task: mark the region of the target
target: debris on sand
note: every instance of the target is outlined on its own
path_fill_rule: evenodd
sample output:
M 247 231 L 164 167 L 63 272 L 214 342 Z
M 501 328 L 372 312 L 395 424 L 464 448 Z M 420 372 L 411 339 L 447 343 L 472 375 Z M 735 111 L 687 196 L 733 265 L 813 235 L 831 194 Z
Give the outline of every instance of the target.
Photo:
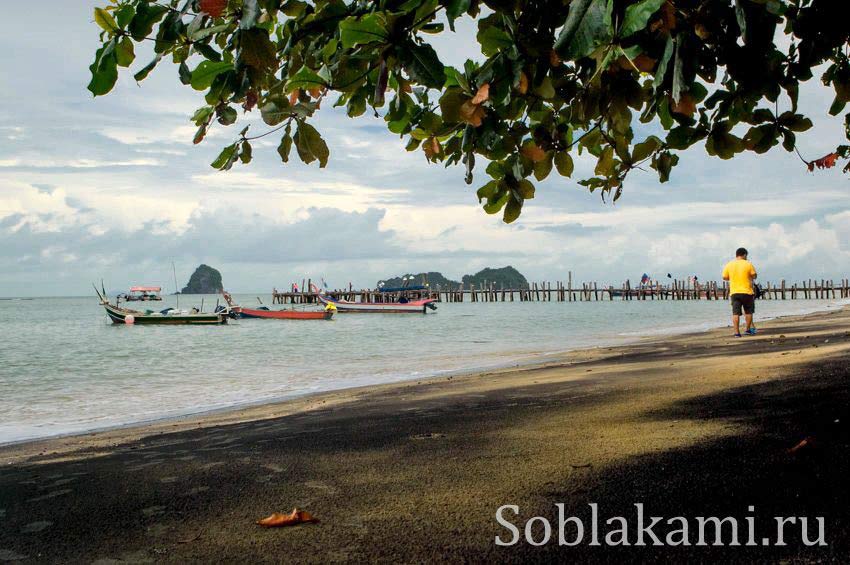
M 280 527 L 291 526 L 306 523 L 318 523 L 319 520 L 306 511 L 302 511 L 295 508 L 290 514 L 274 513 L 267 517 L 258 521 L 257 524 L 266 527 Z

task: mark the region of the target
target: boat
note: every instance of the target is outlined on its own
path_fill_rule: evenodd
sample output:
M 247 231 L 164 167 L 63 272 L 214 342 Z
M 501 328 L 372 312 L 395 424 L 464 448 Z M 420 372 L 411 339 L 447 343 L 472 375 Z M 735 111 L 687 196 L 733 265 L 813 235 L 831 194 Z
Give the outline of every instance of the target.
M 121 297 L 126 301 L 162 301 L 161 292 L 161 287 L 156 286 L 135 286 L 130 288 L 130 292 Z
M 436 310 L 437 308 L 435 299 L 428 298 L 415 300 L 408 300 L 403 297 L 397 302 L 374 303 L 366 302 L 353 302 L 334 298 L 323 291 L 317 291 L 318 300 L 325 305 L 332 304 L 342 313 L 356 312 L 365 313 L 426 313 L 429 309 Z
M 278 319 L 313 320 L 331 320 L 334 314 L 336 308 L 327 308 L 322 311 L 292 310 L 272 310 L 265 306 L 254 309 L 239 306 L 234 303 L 231 295 L 226 292 L 222 292 L 225 301 L 228 305 L 230 310 L 238 317 L 245 318 Z
M 103 292 L 94 287 L 102 305 L 113 324 L 135 325 L 139 324 L 176 325 L 205 325 L 226 324 L 229 313 L 226 309 L 212 313 L 206 313 L 193 309 L 189 311 L 181 311 L 170 307 L 160 311 L 146 310 L 142 311 L 121 307 L 117 299 L 115 304 L 110 303 Z

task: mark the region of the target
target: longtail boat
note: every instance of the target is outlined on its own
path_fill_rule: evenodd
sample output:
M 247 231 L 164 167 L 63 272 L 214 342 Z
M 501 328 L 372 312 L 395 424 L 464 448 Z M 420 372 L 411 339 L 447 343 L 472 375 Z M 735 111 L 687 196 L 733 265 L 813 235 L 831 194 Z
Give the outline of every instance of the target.
M 228 314 L 226 310 L 213 313 L 207 313 L 195 311 L 183 312 L 170 308 L 157 312 L 148 310 L 144 312 L 123 307 L 118 304 L 111 304 L 104 294 L 95 287 L 100 303 L 113 323 L 130 325 L 143 324 L 172 325 L 206 325 L 223 324 L 227 322 Z
M 290 310 L 271 310 L 264 306 L 256 309 L 248 308 L 234 304 L 232 297 L 228 292 L 222 292 L 225 301 L 230 308 L 231 312 L 235 313 L 238 317 L 245 318 L 280 319 L 309 320 L 331 320 L 335 312 L 335 308 L 329 308 L 322 311 Z
M 162 301 L 161 292 L 161 287 L 155 286 L 135 286 L 130 288 L 130 292 L 122 297 L 126 301 Z
M 326 305 L 332 304 L 342 313 L 352 312 L 369 313 L 427 313 L 428 309 L 436 310 L 436 300 L 431 298 L 401 302 L 374 303 L 364 302 L 353 302 L 334 298 L 321 291 L 317 295 L 320 302 Z

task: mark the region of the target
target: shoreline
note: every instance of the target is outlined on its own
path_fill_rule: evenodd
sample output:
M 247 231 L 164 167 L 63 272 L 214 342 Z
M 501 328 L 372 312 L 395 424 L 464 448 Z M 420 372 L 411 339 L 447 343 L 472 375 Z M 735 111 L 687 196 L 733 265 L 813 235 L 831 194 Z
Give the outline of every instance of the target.
M 850 468 L 850 307 L 821 314 L 783 318 L 762 324 L 756 337 L 735 339 L 723 329 L 574 352 L 567 359 L 470 375 L 361 387 L 175 423 L 131 428 L 0 448 L 0 555 L 50 562 L 277 562 L 292 554 L 307 562 L 526 561 L 530 560 L 627 561 L 652 559 L 663 561 L 845 561 L 850 552 L 850 487 L 845 480 Z M 773 523 L 773 516 L 824 516 L 829 546 L 807 547 L 792 539 L 787 547 L 653 547 L 635 548 L 531 546 L 496 547 L 493 536 L 507 534 L 493 519 L 497 507 L 517 504 L 523 521 L 535 515 L 557 520 L 554 504 L 562 503 L 578 516 L 593 502 L 608 515 L 633 516 L 635 501 L 660 516 L 745 516 L 750 505 L 757 523 Z M 321 524 L 276 530 L 259 529 L 255 520 L 296 506 L 320 518 Z
M 477 364 L 462 368 L 441 370 L 426 376 L 407 375 L 384 382 L 285 395 L 234 403 L 222 406 L 122 423 L 99 426 L 74 431 L 9 441 L 0 441 L 0 465 L 4 449 L 30 444 L 86 437 L 107 433 L 149 428 L 158 430 L 171 428 L 184 429 L 188 420 L 219 421 L 230 421 L 228 415 L 279 405 L 283 405 L 300 400 L 308 401 L 312 398 L 335 393 L 366 391 L 373 388 L 445 378 L 464 378 L 494 372 L 529 369 L 567 362 L 570 355 L 580 352 L 623 347 L 644 343 L 711 332 L 726 326 L 706 322 L 697 329 L 689 330 L 684 327 L 675 327 L 650 331 L 642 335 L 616 333 L 608 341 L 595 346 L 581 346 L 574 348 L 533 352 L 519 352 L 508 354 L 503 361 L 491 364 Z M 803 313 L 785 314 L 765 317 L 758 320 L 760 326 L 775 320 L 791 319 L 842 310 L 850 307 L 847 301 L 838 300 L 834 305 L 814 305 Z
M 0 465 L 18 461 L 36 454 L 43 455 L 52 450 L 53 454 L 68 453 L 80 445 L 101 446 L 135 440 L 147 435 L 186 431 L 223 425 L 257 421 L 295 414 L 352 402 L 360 397 L 416 386 L 426 386 L 434 382 L 481 378 L 509 373 L 568 367 L 575 364 L 596 362 L 617 356 L 621 349 L 658 346 L 670 339 L 684 339 L 719 332 L 721 326 L 689 332 L 664 333 L 628 339 L 618 344 L 609 344 L 558 351 L 528 354 L 527 362 L 518 362 L 517 358 L 492 367 L 475 367 L 422 377 L 410 378 L 395 381 L 335 389 L 223 407 L 214 409 L 58 435 L 0 443 Z M 806 321 L 813 317 L 839 312 L 850 313 L 850 305 L 839 305 L 834 308 L 825 308 L 802 314 L 782 315 L 761 320 L 758 326 L 768 329 L 776 323 Z

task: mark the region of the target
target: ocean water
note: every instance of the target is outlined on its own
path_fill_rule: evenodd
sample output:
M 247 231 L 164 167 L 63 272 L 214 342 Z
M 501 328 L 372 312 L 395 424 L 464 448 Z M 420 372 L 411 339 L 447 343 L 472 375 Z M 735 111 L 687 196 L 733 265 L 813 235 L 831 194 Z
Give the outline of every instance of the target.
M 702 330 L 727 325 L 729 305 L 721 301 L 648 301 L 440 304 L 437 312 L 424 315 L 338 314 L 333 321 L 236 320 L 222 326 L 112 326 L 95 298 L 45 298 L 28 300 L 0 300 L 0 443 L 81 432 L 350 387 L 430 377 L 435 375 L 532 362 L 546 355 L 585 347 L 619 344 L 651 335 Z M 847 300 L 759 301 L 757 319 L 837 308 Z M 201 304 L 201 296 L 181 296 L 181 307 Z M 243 305 L 257 304 L 254 295 L 235 297 Z M 206 295 L 204 304 L 209 311 L 218 298 Z M 173 305 L 174 297 L 168 297 L 155 308 Z M 271 296 L 261 296 L 267 305 Z

